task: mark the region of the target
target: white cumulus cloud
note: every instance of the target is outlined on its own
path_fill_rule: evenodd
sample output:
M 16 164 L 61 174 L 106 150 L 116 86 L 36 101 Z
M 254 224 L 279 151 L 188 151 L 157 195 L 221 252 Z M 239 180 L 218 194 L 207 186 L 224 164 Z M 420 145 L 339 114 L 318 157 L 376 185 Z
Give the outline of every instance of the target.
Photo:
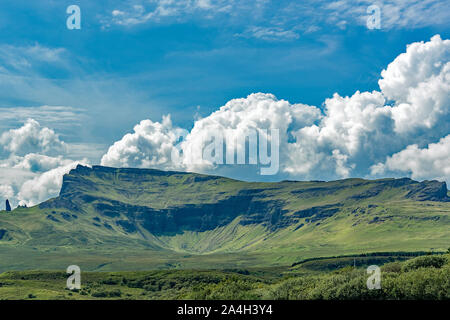
M 170 167 L 171 154 L 175 144 L 180 135 L 182 129 L 173 128 L 170 116 L 163 118 L 162 123 L 156 122 L 149 120 L 144 120 L 134 127 L 134 132 L 126 134 L 122 139 L 116 142 L 111 146 L 106 154 L 101 158 L 101 164 L 105 166 L 122 167 L 145 167 L 166 168 Z
M 257 93 L 250 95 L 246 98 L 232 100 L 218 110 L 207 117 L 196 121 L 193 128 L 181 146 L 184 154 L 184 165 L 192 171 L 202 171 L 214 169 L 216 173 L 230 175 L 234 177 L 251 176 L 251 170 L 247 167 L 230 167 L 233 161 L 226 161 L 226 153 L 224 166 L 218 167 L 207 161 L 202 163 L 191 159 L 198 159 L 199 151 L 209 145 L 212 137 L 223 137 L 226 149 L 233 154 L 235 149 L 232 144 L 236 142 L 237 154 L 250 154 L 250 146 L 246 151 L 245 140 L 238 139 L 248 137 L 249 143 L 253 133 L 260 140 L 262 134 L 270 135 L 269 130 L 276 129 L 279 135 L 279 141 L 274 141 L 268 136 L 268 140 L 278 144 L 281 164 L 285 163 L 285 159 L 288 149 L 289 141 L 292 137 L 290 132 L 308 125 L 312 125 L 322 117 L 319 108 L 302 104 L 291 104 L 285 100 L 279 100 L 272 94 Z M 255 162 L 260 163 L 261 153 Z M 257 172 L 257 167 L 253 169 Z
M 6 168 L 10 168 L 27 170 L 31 172 L 43 172 L 62 166 L 66 165 L 72 162 L 73 160 L 65 159 L 61 156 L 52 157 L 40 154 L 30 153 L 22 157 L 18 156 L 12 156 L 4 160 L 0 160 L 0 167 Z
M 17 129 L 12 129 L 3 133 L 0 137 L 0 145 L 3 149 L 3 150 L 12 154 L 22 156 L 29 153 L 56 154 L 65 152 L 66 145 L 60 140 L 58 135 L 53 130 L 46 127 L 42 127 L 35 119 L 28 119 L 24 125 Z
M 435 128 L 434 132 L 438 129 L 448 130 L 450 95 L 450 40 L 442 40 L 438 34 L 426 42 L 417 42 L 409 45 L 405 53 L 400 54 L 381 74 L 383 78 L 378 81 L 382 92 L 387 99 L 395 101 L 395 105 L 392 109 L 393 116 L 396 126 L 396 131 L 401 132 L 413 131 L 419 129 L 430 129 L 434 127 L 446 126 L 448 128 Z
M 427 179 L 433 179 L 449 181 L 450 175 L 450 135 L 447 135 L 438 142 L 429 144 L 426 148 L 421 149 L 415 144 L 407 146 L 405 149 L 388 157 L 384 163 L 379 163 L 371 167 L 371 173 L 374 175 L 385 175 L 390 173 L 403 175 L 405 174 L 409 175 L 414 179 L 422 180 Z
M 300 104 L 293 104 L 285 100 L 277 99 L 273 94 L 256 93 L 244 98 L 232 100 L 208 116 L 195 122 L 191 131 L 185 134 L 182 143 L 178 143 L 181 132 L 179 128 L 174 128 L 167 119 L 160 123 L 145 120 L 135 127 L 134 133 L 126 135 L 112 146 L 102 160 L 104 165 L 170 168 L 218 174 L 239 178 L 257 179 L 258 169 L 263 166 L 249 167 L 236 160 L 231 166 L 227 159 L 229 143 L 243 138 L 252 141 L 252 133 L 264 130 L 277 129 L 279 134 L 279 171 L 275 177 L 297 179 L 334 179 L 353 176 L 368 177 L 374 172 L 374 165 L 383 164 L 388 157 L 401 152 L 408 146 L 416 145 L 417 150 L 450 133 L 449 123 L 450 87 L 450 40 L 443 40 L 437 34 L 426 42 L 413 43 L 382 72 L 378 91 L 366 92 L 357 91 L 352 96 L 343 97 L 336 93 L 325 101 L 322 108 Z M 250 150 L 244 150 L 247 155 L 245 164 L 255 164 Z M 212 145 L 217 152 L 205 160 L 204 154 Z M 435 175 L 430 173 L 430 176 L 450 181 L 448 174 Z M 415 174 L 410 170 L 411 176 L 427 178 L 427 174 Z M 215 137 L 224 137 L 223 142 L 215 144 Z M 237 144 L 237 150 L 245 148 L 245 144 Z M 175 149 L 181 157 L 171 157 Z M 422 153 L 424 157 L 431 156 L 430 152 Z
M 63 175 L 67 173 L 79 163 L 87 164 L 87 160 L 77 161 L 65 158 L 66 149 L 66 145 L 52 129 L 40 125 L 39 122 L 33 119 L 28 119 L 21 127 L 3 132 L 0 136 L 0 156 L 4 155 L 0 162 L 0 201 L 4 203 L 6 199 L 10 200 L 12 206 L 23 205 L 31 206 L 55 196 L 58 195 L 61 185 Z

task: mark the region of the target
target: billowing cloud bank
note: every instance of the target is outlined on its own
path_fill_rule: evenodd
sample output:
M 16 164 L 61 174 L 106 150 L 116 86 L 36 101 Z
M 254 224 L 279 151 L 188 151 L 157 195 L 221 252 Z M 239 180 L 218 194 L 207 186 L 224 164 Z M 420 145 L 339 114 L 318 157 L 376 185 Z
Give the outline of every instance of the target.
M 413 43 L 382 71 L 378 91 L 356 92 L 351 97 L 343 97 L 336 93 L 319 108 L 299 103 L 294 104 L 270 94 L 254 93 L 245 98 L 232 100 L 208 116 L 196 121 L 190 131 L 173 126 L 170 116 L 163 117 L 162 123 L 143 119 L 133 130 L 111 146 L 100 162 L 104 166 L 154 168 L 210 173 L 251 180 L 278 180 L 282 179 L 315 180 L 328 180 L 349 177 L 362 177 L 371 178 L 399 176 L 409 176 L 415 179 L 438 179 L 450 183 L 450 40 L 442 40 L 437 34 L 430 41 Z M 33 205 L 58 194 L 63 176 L 80 162 L 65 158 L 66 145 L 53 130 L 43 127 L 35 120 L 28 120 L 23 126 L 0 134 L 0 202 L 7 198 L 18 204 Z M 275 171 L 268 170 L 267 158 L 276 163 Z M 274 137 L 279 142 L 275 151 L 272 147 Z M 237 150 L 237 155 L 229 155 L 229 150 Z
M 167 168 L 171 166 L 171 154 L 178 137 L 182 134 L 182 130 L 173 128 L 170 116 L 163 118 L 162 123 L 154 122 L 150 120 L 144 120 L 134 127 L 134 133 L 125 135 L 121 140 L 116 142 L 109 148 L 108 153 L 103 156 L 102 160 L 102 164 L 115 167 L 160 167 Z
M 7 131 L 0 135 L 0 154 L 2 158 L 0 161 L 0 200 L 3 206 L 5 199 L 9 199 L 13 206 L 20 205 L 24 205 L 31 206 L 46 200 L 57 195 L 61 187 L 62 181 L 62 176 L 67 173 L 79 163 L 85 163 L 85 161 L 80 162 L 71 160 L 64 157 L 67 147 L 66 145 L 53 130 L 42 126 L 35 120 L 29 119 L 20 128 Z
M 43 127 L 36 121 L 32 119 L 28 119 L 22 127 L 17 129 L 13 129 L 3 133 L 0 137 L 0 146 L 3 148 L 4 152 L 19 155 L 23 155 L 34 152 L 40 152 L 44 154 L 51 154 L 65 152 L 65 146 L 64 142 L 60 141 L 58 135 L 51 129 Z
M 426 148 L 420 149 L 417 144 L 411 145 L 405 149 L 387 158 L 385 163 L 380 163 L 371 167 L 371 171 L 373 175 L 389 175 L 390 172 L 401 172 L 409 175 L 414 179 L 420 180 L 427 179 L 445 180 L 449 183 L 450 171 L 450 161 L 449 157 L 450 153 L 450 135 L 445 136 L 447 137 L 441 139 L 438 143 L 429 144 Z
M 449 150 L 450 62 L 450 40 L 443 40 L 437 34 L 430 41 L 413 43 L 382 71 L 379 83 L 380 91 L 358 92 L 349 97 L 342 97 L 337 93 L 325 101 L 322 109 L 302 104 L 292 104 L 271 94 L 256 93 L 242 99 L 234 99 L 207 117 L 196 121 L 191 131 L 183 133 L 182 129 L 173 127 L 169 117 L 164 118 L 162 123 L 145 120 L 134 128 L 134 132 L 126 135 L 112 146 L 102 159 L 101 165 L 115 166 L 152 167 L 221 174 L 238 178 L 260 179 L 258 166 L 219 164 L 208 161 L 191 161 L 218 136 L 227 138 L 251 137 L 250 133 L 259 130 L 277 129 L 279 133 L 279 172 L 272 178 L 307 179 L 332 179 L 350 177 L 410 176 L 419 179 L 436 178 L 450 182 L 449 164 L 450 160 Z

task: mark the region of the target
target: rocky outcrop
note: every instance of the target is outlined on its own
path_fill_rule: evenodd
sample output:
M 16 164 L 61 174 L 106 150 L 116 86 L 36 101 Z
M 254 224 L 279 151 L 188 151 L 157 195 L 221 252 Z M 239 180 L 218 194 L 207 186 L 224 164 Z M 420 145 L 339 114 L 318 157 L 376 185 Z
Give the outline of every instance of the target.
M 11 207 L 8 199 L 6 199 L 6 204 L 5 202 L 6 210 L 6 211 L 10 212 L 11 211 Z
M 162 209 L 158 209 L 146 206 L 140 206 L 127 204 L 117 201 L 113 201 L 105 199 L 98 199 L 93 208 L 100 216 L 115 219 L 117 225 L 129 233 L 136 232 L 138 226 L 156 235 L 173 234 L 189 231 L 203 232 L 227 225 L 237 217 L 242 216 L 240 223 L 244 225 L 251 224 L 262 224 L 273 229 L 280 227 L 287 222 L 280 217 L 282 202 L 267 202 L 255 200 L 251 195 L 245 194 L 241 194 L 213 204 L 187 204 L 180 206 L 172 206 Z
M 448 191 L 447 186 L 445 182 L 433 181 L 425 181 L 418 183 L 409 185 L 408 188 L 409 191 L 406 197 L 419 201 L 433 201 L 450 202 L 450 197 L 447 196 Z

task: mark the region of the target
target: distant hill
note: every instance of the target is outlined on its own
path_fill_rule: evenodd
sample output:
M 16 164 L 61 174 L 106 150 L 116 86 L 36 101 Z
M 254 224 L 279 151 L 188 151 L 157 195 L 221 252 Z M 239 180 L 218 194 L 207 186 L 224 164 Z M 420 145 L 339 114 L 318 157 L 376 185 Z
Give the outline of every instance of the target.
M 178 268 L 201 267 L 215 268 L 241 266 L 266 266 L 287 265 L 300 260 L 314 257 L 389 251 L 411 251 L 446 250 L 450 245 L 450 201 L 446 184 L 438 181 L 417 182 L 407 178 L 374 180 L 350 179 L 327 182 L 308 182 L 284 181 L 276 183 L 244 182 L 222 177 L 180 172 L 169 172 L 150 169 L 120 169 L 97 166 L 89 167 L 79 166 L 64 177 L 60 195 L 32 208 L 18 208 L 10 212 L 0 211 L 0 271 L 12 269 L 47 269 L 64 268 L 71 264 L 77 264 L 88 270 L 140 270 L 152 268 Z

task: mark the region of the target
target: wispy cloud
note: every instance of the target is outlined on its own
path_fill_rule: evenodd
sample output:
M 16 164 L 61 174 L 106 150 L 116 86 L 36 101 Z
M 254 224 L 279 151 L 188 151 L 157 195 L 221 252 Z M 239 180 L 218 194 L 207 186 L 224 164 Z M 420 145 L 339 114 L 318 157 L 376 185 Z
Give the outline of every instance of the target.
M 189 19 L 194 15 L 201 14 L 204 18 L 211 19 L 217 14 L 222 13 L 229 13 L 235 5 L 237 1 L 217 0 L 153 0 L 151 1 L 137 1 L 126 7 L 113 9 L 110 14 L 102 19 L 103 26 L 107 27 L 113 24 L 127 26 L 139 25 L 150 21 L 155 22 L 160 22 L 166 19 L 175 19 L 178 21 L 185 21 Z
M 37 120 L 37 121 L 53 128 L 57 128 L 64 127 L 68 125 L 75 126 L 80 125 L 85 117 L 84 110 L 66 106 L 39 106 L 37 107 L 15 107 L 5 108 L 0 107 L 0 130 L 16 127 L 19 124 L 30 118 Z
M 0 73 L 5 73 L 20 72 L 27 73 L 41 66 L 56 65 L 61 68 L 67 68 L 69 65 L 63 55 L 67 55 L 67 51 L 63 48 L 51 48 L 43 46 L 37 43 L 33 45 L 29 46 L 0 45 Z
M 450 12 L 448 9 L 448 1 L 442 0 L 343 0 L 340 0 L 329 3 L 322 1 L 322 5 L 320 9 L 327 17 L 329 23 L 333 23 L 337 25 L 347 24 L 348 23 L 353 24 L 366 25 L 368 16 L 367 7 L 374 5 L 380 7 L 381 19 L 381 29 L 391 29 L 395 28 L 410 29 L 438 25 L 447 25 L 450 20 Z
M 255 26 L 248 29 L 242 33 L 236 35 L 238 36 L 255 38 L 268 41 L 284 41 L 295 40 L 300 37 L 298 33 L 293 30 L 286 30 L 280 27 L 261 27 Z
M 352 25 L 365 25 L 368 17 L 367 8 L 372 5 L 378 5 L 381 10 L 381 29 L 399 28 L 410 29 L 438 25 L 447 25 L 450 20 L 450 13 L 447 0 L 360 0 L 316 1 L 308 0 L 304 1 L 270 0 L 249 1 L 199 0 L 153 0 L 151 1 L 133 1 L 124 6 L 119 5 L 102 17 L 102 23 L 105 28 L 114 25 L 131 26 L 149 23 L 174 23 L 195 20 L 211 21 L 213 23 L 246 27 L 241 33 L 261 39 L 266 39 L 271 41 L 275 39 L 298 38 L 297 33 L 291 30 L 297 26 L 302 31 L 307 32 L 320 26 L 334 26 L 342 29 Z M 223 14 L 222 19 L 211 19 Z M 253 30 L 247 28 L 249 24 L 254 25 Z
M 94 131 L 117 126 L 122 121 L 132 118 L 136 115 L 127 111 L 127 107 L 131 106 L 141 112 L 149 113 L 149 105 L 153 100 L 147 92 L 137 88 L 139 75 L 124 76 L 111 71 L 105 72 L 98 66 L 102 62 L 89 60 L 90 58 L 77 55 L 72 51 L 62 47 L 48 47 L 38 43 L 31 45 L 0 45 L 0 129 L 7 129 L 17 126 L 29 118 L 33 118 L 43 124 L 59 130 L 64 137 L 73 136 L 84 141 L 93 139 L 95 143 L 105 138 Z M 156 110 L 157 106 L 151 109 Z

